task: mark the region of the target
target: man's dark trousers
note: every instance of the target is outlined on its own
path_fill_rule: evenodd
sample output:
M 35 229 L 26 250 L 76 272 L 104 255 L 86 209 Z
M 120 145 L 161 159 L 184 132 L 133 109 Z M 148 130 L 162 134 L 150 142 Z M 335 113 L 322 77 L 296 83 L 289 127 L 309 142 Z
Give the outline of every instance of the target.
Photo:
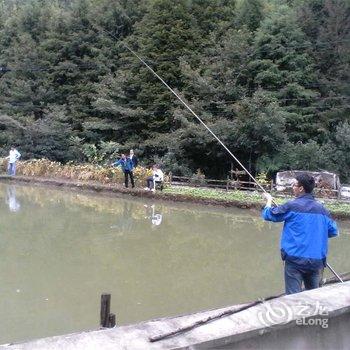
M 128 178 L 130 175 L 130 178 L 132 187 L 133 189 L 135 185 L 134 184 L 133 172 L 129 170 L 125 170 L 124 172 L 125 180 L 125 186 L 127 189 L 128 185 Z
M 298 293 L 302 291 L 302 282 L 304 282 L 305 289 L 308 290 L 318 288 L 320 284 L 322 276 L 322 269 L 318 270 L 312 270 L 301 267 L 286 260 L 284 268 L 285 278 L 285 286 L 286 294 L 291 294 Z

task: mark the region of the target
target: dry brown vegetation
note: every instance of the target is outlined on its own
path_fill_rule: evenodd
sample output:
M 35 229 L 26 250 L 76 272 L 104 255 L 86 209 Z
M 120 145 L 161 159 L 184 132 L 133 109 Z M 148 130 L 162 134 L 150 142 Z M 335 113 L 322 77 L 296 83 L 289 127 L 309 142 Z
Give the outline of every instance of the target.
M 33 160 L 19 161 L 17 164 L 17 174 L 32 177 L 36 177 L 69 179 L 83 181 L 96 181 L 105 184 L 122 184 L 124 181 L 124 175 L 120 167 L 103 166 L 90 164 L 81 164 L 77 165 L 71 163 L 63 164 L 45 159 L 31 159 Z M 134 176 L 137 184 L 144 186 L 147 177 L 151 175 L 151 171 L 152 170 L 139 166 L 134 169 Z M 4 171 L 6 171 L 7 162 L 4 159 L 2 163 Z

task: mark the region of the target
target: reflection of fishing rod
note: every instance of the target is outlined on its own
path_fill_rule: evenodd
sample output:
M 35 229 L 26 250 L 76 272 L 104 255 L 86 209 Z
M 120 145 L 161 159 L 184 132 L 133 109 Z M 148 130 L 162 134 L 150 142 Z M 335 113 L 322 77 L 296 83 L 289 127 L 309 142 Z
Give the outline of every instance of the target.
M 123 44 L 141 63 L 145 65 L 150 72 L 156 77 L 169 89 L 171 93 L 175 95 L 177 98 L 195 117 L 210 133 L 219 143 L 229 154 L 244 170 L 259 188 L 265 193 L 269 195 L 267 191 L 263 187 L 238 159 L 226 146 L 219 138 L 202 120 L 174 90 L 154 71 L 141 57 L 124 42 Z M 330 265 L 327 262 L 327 266 L 331 271 L 338 279 L 342 283 L 343 281 Z M 116 39 L 114 35 L 108 32 L 101 28 L 97 29 L 103 32 Z M 272 198 L 272 202 L 276 205 L 276 203 Z

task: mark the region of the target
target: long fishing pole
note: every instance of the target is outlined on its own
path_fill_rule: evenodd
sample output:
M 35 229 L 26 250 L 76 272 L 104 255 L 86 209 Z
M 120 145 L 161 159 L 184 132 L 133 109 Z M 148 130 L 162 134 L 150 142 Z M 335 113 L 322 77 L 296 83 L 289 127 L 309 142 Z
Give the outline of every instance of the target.
M 344 281 L 336 272 L 327 262 L 326 265 L 335 276 L 341 283 L 344 283 Z
M 221 145 L 230 155 L 244 170 L 254 182 L 264 193 L 268 193 L 263 187 L 246 168 L 239 160 L 226 146 L 219 138 L 202 120 L 180 96 L 161 78 L 143 59 L 134 51 L 127 45 L 123 43 L 125 47 L 145 65 L 168 89 L 175 95 L 178 99 L 195 117 L 210 133 Z
M 123 45 L 143 64 L 147 67 L 147 69 L 165 85 L 171 93 L 175 95 L 180 102 L 192 113 L 195 117 L 210 133 L 219 143 L 230 155 L 242 168 L 249 176 L 254 182 L 264 193 L 269 194 L 263 187 L 238 159 L 226 146 L 219 138 L 202 120 L 180 96 L 160 77 L 141 57 L 124 42 L 123 41 Z M 340 282 L 344 282 L 331 266 L 327 263 L 326 265 Z M 106 31 L 102 28 L 99 28 L 98 30 L 106 33 L 115 39 L 117 38 L 113 34 Z M 272 202 L 277 205 L 275 201 L 272 198 Z

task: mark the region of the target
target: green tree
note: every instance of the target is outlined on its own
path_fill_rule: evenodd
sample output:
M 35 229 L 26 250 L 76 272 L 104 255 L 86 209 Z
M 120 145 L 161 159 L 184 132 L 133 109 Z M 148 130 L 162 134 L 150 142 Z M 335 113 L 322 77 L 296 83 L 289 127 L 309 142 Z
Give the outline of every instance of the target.
M 350 31 L 350 3 L 346 0 L 313 0 L 302 3 L 298 8 L 298 21 L 313 45 L 310 53 L 313 57 L 317 74 L 317 79 L 314 85 L 317 89 L 320 97 L 315 105 L 320 123 L 320 129 L 323 135 L 322 142 L 326 142 L 336 130 L 337 126 L 345 120 L 349 120 L 349 98 L 350 90 L 349 86 L 350 77 L 349 73 L 350 55 L 350 43 L 349 39 Z
M 33 0 L 17 8 L 8 9 L 12 15 L 9 19 L 5 21 L 1 30 L 2 33 L 0 43 L 1 49 L 0 60 L 4 66 L 10 69 L 0 80 L 0 102 L 5 113 L 12 115 L 16 114 L 23 115 L 34 115 L 35 118 L 40 118 L 44 107 L 50 95 L 50 91 L 45 84 L 46 66 L 44 62 L 39 47 L 39 43 L 44 37 L 49 25 L 45 19 L 51 15 L 50 8 L 42 7 L 42 1 L 37 0 Z
M 194 18 L 189 12 L 189 6 L 187 1 L 179 1 L 175 3 L 170 0 L 157 0 L 152 2 L 149 10 L 144 17 L 141 22 L 137 24 L 134 38 L 139 49 L 139 53 L 148 59 L 150 64 L 155 64 L 155 68 L 157 72 L 168 84 L 181 90 L 183 87 L 183 83 L 179 61 L 179 57 L 186 56 L 191 57 L 196 46 L 199 45 L 200 39 Z M 133 58 L 135 68 L 131 70 L 132 75 L 126 88 L 126 95 L 129 99 L 133 97 L 137 102 L 145 111 L 147 118 L 148 132 L 167 132 L 171 129 L 172 121 L 172 116 L 170 112 L 170 107 L 173 102 L 173 98 L 162 84 L 143 66 Z
M 341 180 L 346 181 L 350 181 L 350 124 L 346 121 L 338 125 L 334 134 L 329 142 L 322 147 L 323 152 L 327 155 L 327 163 L 326 169 L 334 171 L 340 174 Z
M 265 19 L 256 34 L 254 45 L 255 54 L 249 65 L 251 76 L 249 84 L 251 91 L 261 88 L 271 93 L 280 103 L 289 114 L 286 125 L 290 141 L 296 142 L 318 137 L 318 118 L 315 112 L 315 102 L 319 94 L 313 87 L 316 77 L 313 60 L 308 51 L 311 45 L 307 38 L 300 28 L 295 18 L 294 10 L 287 7 L 281 7 L 277 12 L 272 13 L 270 17 Z
M 213 37 L 219 38 L 226 33 L 226 31 L 235 27 L 236 9 L 236 0 L 218 0 L 214 1 L 210 0 L 193 0 L 189 2 L 190 6 L 189 10 L 194 17 L 201 35 L 201 46 L 206 46 Z
M 261 22 L 264 16 L 264 12 L 263 3 L 261 0 L 243 0 L 240 6 L 239 11 L 237 18 L 237 21 L 240 26 L 246 26 L 250 31 L 254 31 L 259 28 Z

